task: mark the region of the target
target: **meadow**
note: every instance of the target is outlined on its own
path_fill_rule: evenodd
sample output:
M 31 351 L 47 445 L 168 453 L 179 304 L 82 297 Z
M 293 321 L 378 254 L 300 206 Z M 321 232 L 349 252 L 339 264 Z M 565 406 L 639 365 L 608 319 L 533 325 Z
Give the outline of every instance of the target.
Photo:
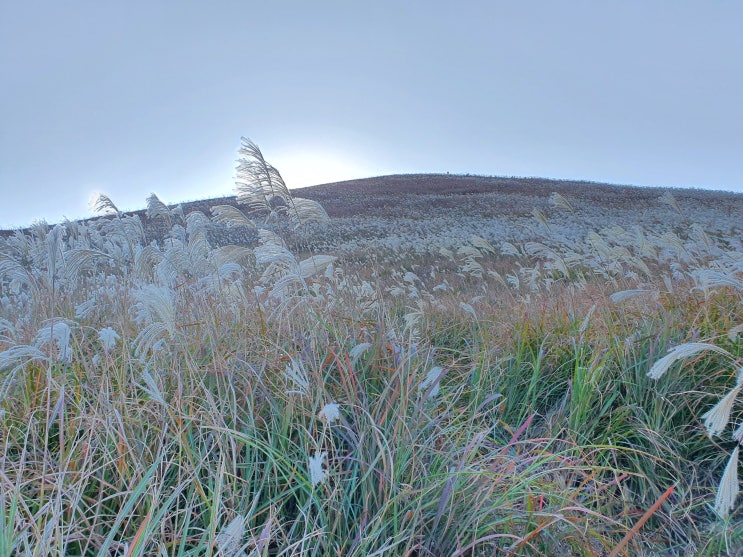
M 398 176 L 290 191 L 255 145 L 244 139 L 238 162 L 235 197 L 169 206 L 153 194 L 142 212 L 124 213 L 105 195 L 98 197 L 96 219 L 8 231 L 0 236 L 0 555 L 127 556 L 391 555 L 412 556 L 533 555 L 734 555 L 742 552 L 743 522 L 737 508 L 737 457 L 743 416 L 735 400 L 743 384 L 741 362 L 743 245 L 740 236 L 743 194 L 624 187 L 576 182 L 467 176 Z

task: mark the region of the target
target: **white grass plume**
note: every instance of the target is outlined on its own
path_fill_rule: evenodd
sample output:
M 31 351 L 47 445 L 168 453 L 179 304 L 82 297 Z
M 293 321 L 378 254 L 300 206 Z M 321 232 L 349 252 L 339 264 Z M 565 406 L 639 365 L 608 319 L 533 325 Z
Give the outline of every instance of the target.
M 201 211 L 192 211 L 186 217 L 188 241 L 188 253 L 192 265 L 197 264 L 202 264 L 208 260 L 211 252 L 211 246 L 208 240 L 208 235 L 207 228 L 211 221 Z
M 560 208 L 565 209 L 573 213 L 574 209 L 573 207 L 564 196 L 554 191 L 550 196 L 549 200 L 549 204 L 556 208 Z
M 98 307 L 98 300 L 95 294 L 87 300 L 75 305 L 75 319 L 83 319 L 87 317 L 92 314 L 94 310 Z
M 658 379 L 663 376 L 670 367 L 679 360 L 695 355 L 701 352 L 710 351 L 724 355 L 733 359 L 733 356 L 727 351 L 715 345 L 707 343 L 692 342 L 679 345 L 675 347 L 665 356 L 656 362 L 646 374 L 652 379 Z
M 172 332 L 175 330 L 176 314 L 175 302 L 176 292 L 169 287 L 152 285 L 145 285 L 133 291 L 132 294 L 136 301 L 134 308 L 134 312 L 136 321 L 141 324 L 150 324 L 154 322 L 161 322 Z
M 294 358 L 290 358 L 290 363 L 286 365 L 284 372 L 284 377 L 294 388 L 287 390 L 287 393 L 305 394 L 309 388 L 310 383 L 309 376 L 302 363 L 298 360 Z
M 276 233 L 270 230 L 264 229 L 259 229 L 258 231 L 261 244 L 265 245 L 270 244 L 283 247 L 286 247 L 284 242 L 282 238 Z
M 735 501 L 739 493 L 738 462 L 739 450 L 740 446 L 738 444 L 732 452 L 721 479 L 715 499 L 714 509 L 720 517 L 726 518 L 735 505 Z
M 336 403 L 326 403 L 323 407 L 318 414 L 318 418 L 323 421 L 329 424 L 335 422 L 339 420 L 341 416 L 340 415 L 339 405 Z
M 283 201 L 287 206 L 291 198 L 287 187 L 278 170 L 267 162 L 257 145 L 243 136 L 241 140 L 241 146 L 238 152 L 240 156 L 236 171 L 237 175 L 235 185 L 237 195 L 236 200 L 238 204 L 247 204 L 252 212 L 264 212 L 273 213 L 276 200 Z
M 268 294 L 273 298 L 274 298 L 283 302 L 288 300 L 292 296 L 306 291 L 307 285 L 299 274 L 289 272 L 282 275 L 273 277 L 274 281 Z
M 743 387 L 743 384 L 739 384 L 729 392 L 711 409 L 702 416 L 703 420 L 703 424 L 710 438 L 720 434 L 729 422 L 731 411 L 737 397 Z
M 167 405 L 163 395 L 162 391 L 156 381 L 147 368 L 145 368 L 141 377 L 144 384 L 137 384 L 137 386 L 150 396 L 151 399 L 163 405 Z
M 532 216 L 547 229 L 548 233 L 551 234 L 552 232 L 551 228 L 547 219 L 540 209 L 535 206 L 532 211 Z
M 327 213 L 320 203 L 314 200 L 299 198 L 292 198 L 290 205 L 290 215 L 295 224 L 295 228 L 311 223 L 326 223 L 330 220 Z
M 665 191 L 658 199 L 658 201 L 671 207 L 677 212 L 681 215 L 681 210 L 675 197 L 670 191 Z
M 262 265 L 277 264 L 294 268 L 297 264 L 294 254 L 285 247 L 271 243 L 265 243 L 254 250 L 255 257 L 257 262 Z
M 149 281 L 154 277 L 154 268 L 163 261 L 164 257 L 163 253 L 156 247 L 152 245 L 148 245 L 143 247 L 137 254 L 135 260 L 133 269 L 135 277 Z
M 459 268 L 460 272 L 468 274 L 478 278 L 482 278 L 484 270 L 483 266 L 479 263 L 472 257 L 467 257 L 464 262 Z
M 427 373 L 423 381 L 419 384 L 418 388 L 419 394 L 423 394 L 430 389 L 428 396 L 429 399 L 435 398 L 438 394 L 440 389 L 440 380 L 443 376 L 443 368 L 439 366 L 433 366 Z
M 135 338 L 133 342 L 135 350 L 135 356 L 144 359 L 148 353 L 153 351 L 160 346 L 160 342 L 171 332 L 165 323 L 158 321 L 149 324 L 143 328 Z
M 66 228 L 61 225 L 57 225 L 46 235 L 47 261 L 47 267 L 50 278 L 54 281 L 57 276 L 57 268 L 64 266 L 65 253 L 64 240 L 66 233 Z
M 114 214 L 120 217 L 121 213 L 118 208 L 108 196 L 101 193 L 93 194 L 89 202 L 89 207 L 91 211 L 101 215 L 107 215 Z
M 15 327 L 12 322 L 4 318 L 0 317 L 0 342 L 4 342 L 13 343 L 17 332 Z
M 237 515 L 230 523 L 218 533 L 214 541 L 217 548 L 217 555 L 220 557 L 240 557 L 245 555 L 241 548 L 246 529 L 245 524 L 246 520 L 246 516 L 241 515 Z
M 743 333 L 743 324 L 740 324 L 733 327 L 728 331 L 727 336 L 730 341 L 731 342 L 735 342 L 738 338 L 741 333 Z
M 92 249 L 79 249 L 77 248 L 66 251 L 65 256 L 65 277 L 69 280 L 73 281 L 77 279 L 80 273 L 85 270 L 90 269 L 98 261 L 103 260 L 110 261 L 113 259 L 111 255 L 100 250 Z
M 658 299 L 659 293 L 657 290 L 640 289 L 628 289 L 611 294 L 610 299 L 613 303 L 618 304 L 626 302 L 633 299 L 644 297 L 648 297 L 653 300 Z
M 310 456 L 308 462 L 308 466 L 310 473 L 311 484 L 313 487 L 327 480 L 328 476 L 328 471 L 323 466 L 327 456 L 326 450 L 321 452 L 316 450 L 314 456 Z
M 495 248 L 486 240 L 480 236 L 476 235 L 472 235 L 470 239 L 473 246 L 486 253 L 495 254 L 496 252 Z
M 255 230 L 257 229 L 254 223 L 239 209 L 231 205 L 221 205 L 211 207 L 212 221 L 219 224 L 223 224 L 229 227 L 236 226 L 244 226 Z
M 732 437 L 733 437 L 734 440 L 738 441 L 739 444 L 743 442 L 743 421 L 736 429 L 733 433 Z
M 697 269 L 689 272 L 697 286 L 695 287 L 705 292 L 713 288 L 724 287 L 732 287 L 743 292 L 743 281 L 736 278 L 733 274 L 714 269 Z
M 45 344 L 56 345 L 58 350 L 56 357 L 60 362 L 69 363 L 72 361 L 72 349 L 70 345 L 71 330 L 68 324 L 62 321 L 55 321 L 38 330 L 34 343 L 38 349 Z
M 118 334 L 114 329 L 110 327 L 99 329 L 98 333 L 98 337 L 101 342 L 104 349 L 104 352 L 108 353 L 115 347 L 117 342 L 121 338 Z
M 147 209 L 147 217 L 150 219 L 163 218 L 167 224 L 169 229 L 172 225 L 172 221 L 170 209 L 159 199 L 155 193 L 151 193 L 146 199 Z
M 356 345 L 349 350 L 349 355 L 351 359 L 351 365 L 354 367 L 363 354 L 367 352 L 372 346 L 372 344 L 368 342 L 364 342 Z
M 11 282 L 16 282 L 25 285 L 34 292 L 38 291 L 37 281 L 29 271 L 14 258 L 3 258 L 0 254 L 0 278 L 5 277 Z
M 308 278 L 318 273 L 320 273 L 329 265 L 337 260 L 337 256 L 321 255 L 316 255 L 305 259 L 299 262 L 299 275 L 303 278 Z
M 0 370 L 11 369 L 16 369 L 32 361 L 44 361 L 48 360 L 47 356 L 37 347 L 28 345 L 17 345 L 0 352 Z
M 591 319 L 597 307 L 594 303 L 590 309 L 589 309 L 581 323 L 579 330 L 579 335 L 585 333 L 588 328 L 590 324 Z
M 459 304 L 460 308 L 470 315 L 477 321 L 478 317 L 476 312 L 472 305 L 469 304 L 462 301 L 460 301 Z
M 460 246 L 457 250 L 457 256 L 464 258 L 482 258 L 483 254 L 481 250 L 474 246 L 470 245 Z
M 512 242 L 503 241 L 500 245 L 500 250 L 503 255 L 516 256 L 521 255 L 518 249 Z
M 27 365 L 33 361 L 46 362 L 50 359 L 37 347 L 25 345 L 16 345 L 4 351 L 0 352 L 0 370 L 4 371 L 1 377 L 0 388 L 0 401 L 4 400 L 8 392 L 17 384 L 16 379 L 16 373 Z

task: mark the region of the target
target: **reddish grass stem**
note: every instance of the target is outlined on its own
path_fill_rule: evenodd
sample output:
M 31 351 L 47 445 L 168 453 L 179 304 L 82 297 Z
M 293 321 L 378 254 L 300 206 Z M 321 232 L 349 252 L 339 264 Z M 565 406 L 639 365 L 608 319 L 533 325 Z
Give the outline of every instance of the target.
M 670 486 L 659 498 L 643 515 L 638 521 L 625 535 L 616 547 L 610 552 L 608 557 L 618 557 L 620 553 L 623 549 L 649 519 L 660 507 L 667 498 L 673 493 L 675 486 Z

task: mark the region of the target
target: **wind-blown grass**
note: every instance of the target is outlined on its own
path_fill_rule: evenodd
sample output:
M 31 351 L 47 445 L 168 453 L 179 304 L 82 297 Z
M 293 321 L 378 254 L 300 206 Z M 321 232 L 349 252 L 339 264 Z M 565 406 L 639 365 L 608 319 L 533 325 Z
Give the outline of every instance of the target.
M 580 199 L 557 194 L 536 213 L 533 236 L 506 240 L 468 232 L 458 245 L 420 250 L 417 258 L 370 251 L 363 262 L 344 252 L 322 253 L 308 249 L 326 212 L 294 198 L 254 144 L 244 143 L 239 192 L 249 211 L 217 205 L 211 214 L 173 209 L 152 195 L 147 202 L 151 216 L 165 231 L 154 243 L 144 241 L 151 223 L 120 213 L 107 197 L 97 207 L 114 213 L 94 222 L 35 227 L 0 241 L 0 555 L 581 555 L 732 554 L 743 528 L 736 509 L 737 441 L 730 460 L 707 436 L 740 421 L 737 326 L 743 321 L 738 290 L 742 260 L 735 243 L 690 226 L 687 234 L 669 228 L 591 230 L 578 240 L 562 232 L 565 219 L 586 214 Z M 211 244 L 228 223 L 254 232 L 246 245 Z M 683 218 L 684 204 L 665 198 L 666 209 Z M 284 239 L 305 233 L 301 243 Z

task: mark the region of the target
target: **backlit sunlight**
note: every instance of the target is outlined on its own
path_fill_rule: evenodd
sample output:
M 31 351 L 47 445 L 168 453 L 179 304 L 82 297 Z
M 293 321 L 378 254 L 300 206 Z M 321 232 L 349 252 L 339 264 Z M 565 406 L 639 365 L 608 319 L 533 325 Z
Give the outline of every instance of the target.
M 350 156 L 329 150 L 319 150 L 298 150 L 272 154 L 269 159 L 274 166 L 279 169 L 286 184 L 289 188 L 297 188 L 372 176 L 377 174 L 370 165 L 364 165 Z

